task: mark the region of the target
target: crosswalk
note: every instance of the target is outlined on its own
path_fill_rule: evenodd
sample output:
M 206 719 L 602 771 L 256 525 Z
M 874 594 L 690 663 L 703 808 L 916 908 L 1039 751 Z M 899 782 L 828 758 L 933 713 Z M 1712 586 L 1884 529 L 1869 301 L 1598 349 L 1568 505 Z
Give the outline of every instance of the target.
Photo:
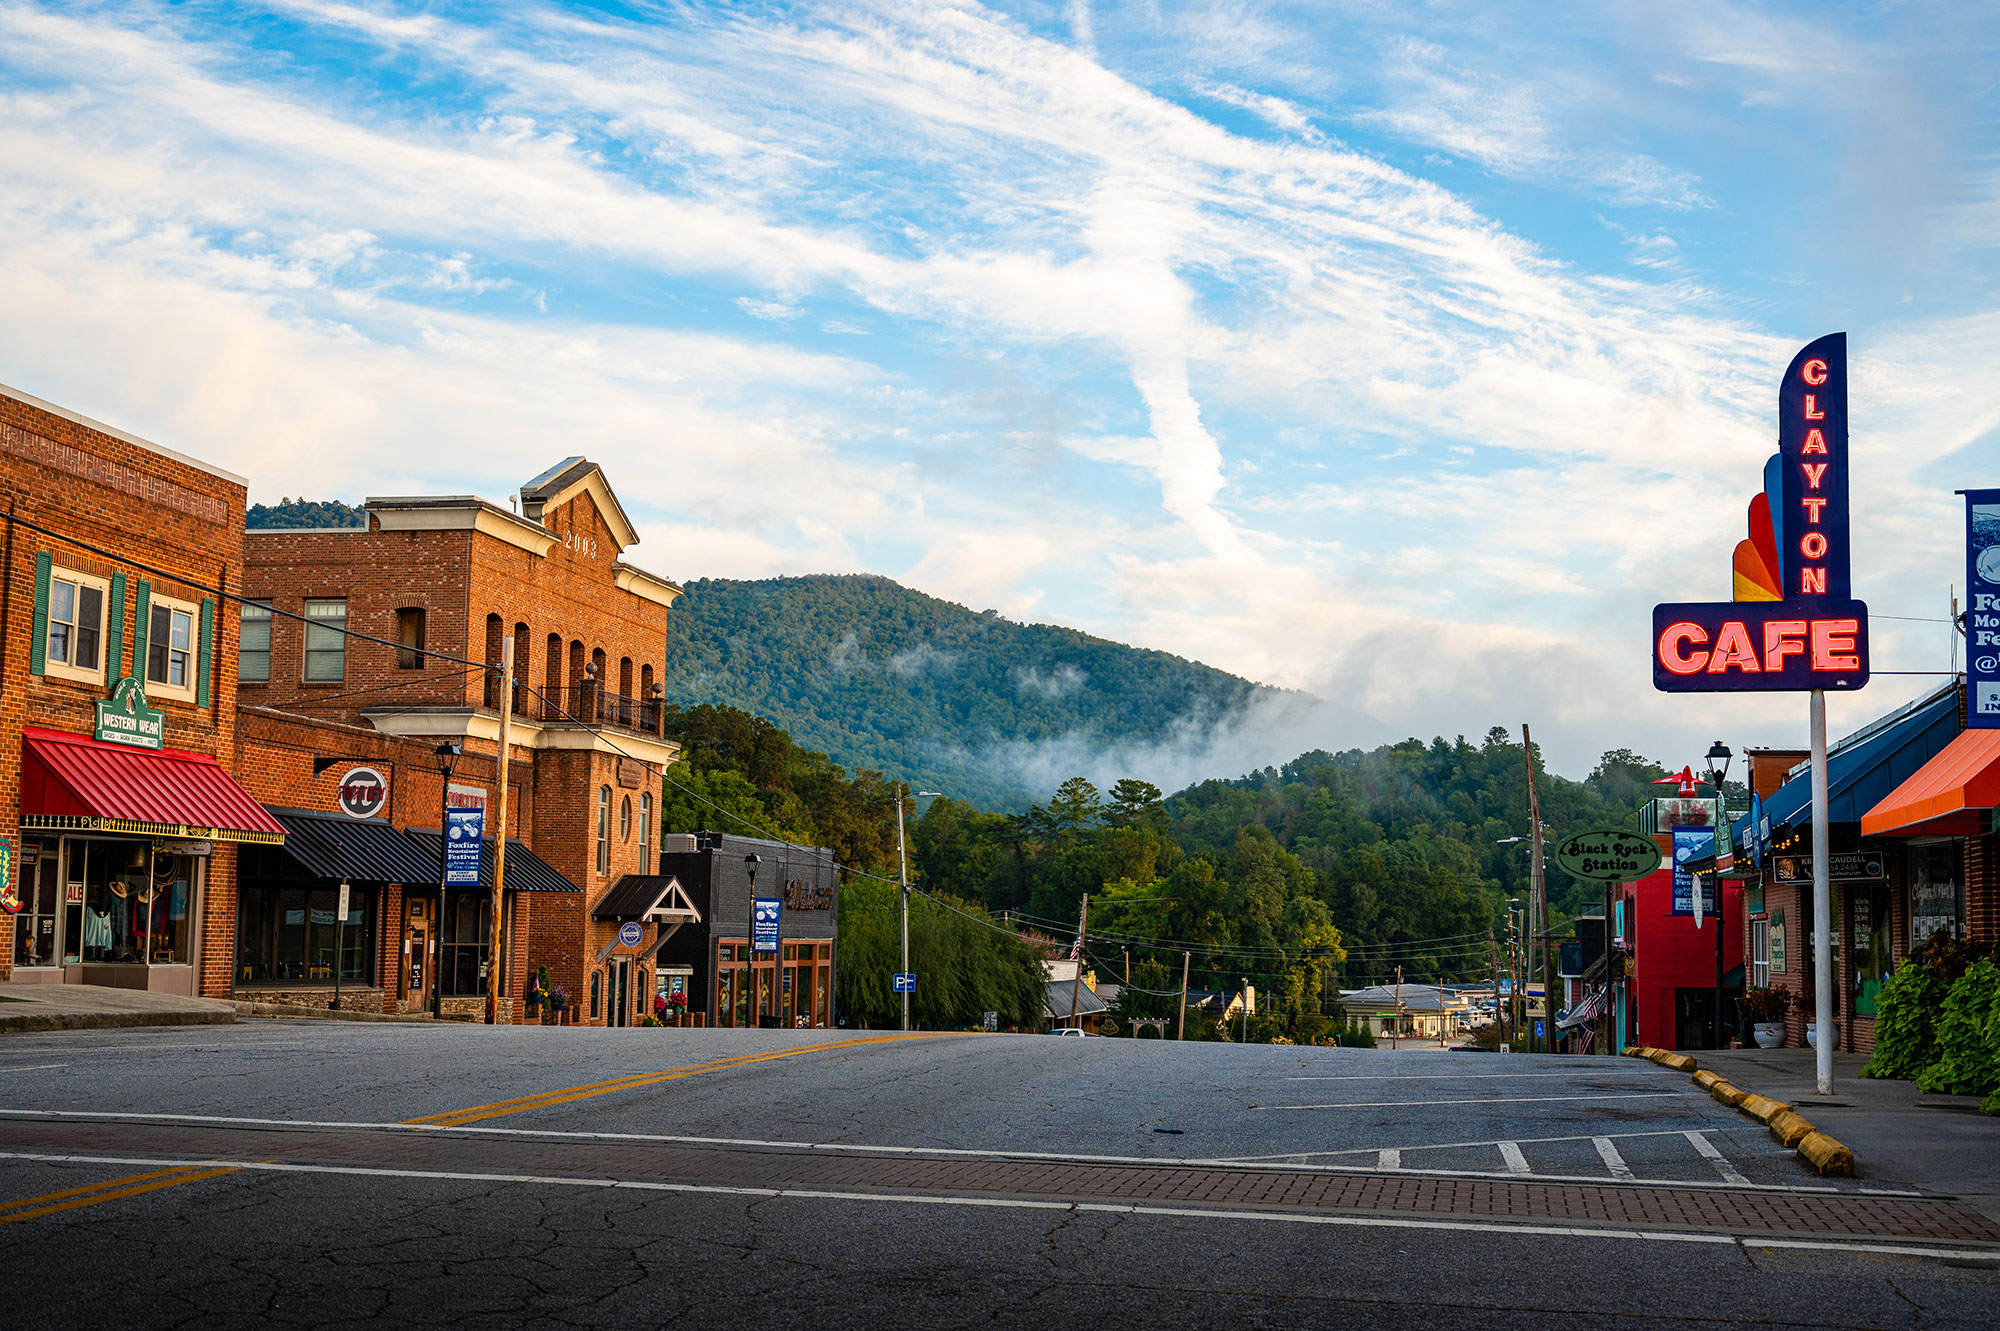
M 1667 1130 L 1418 1144 L 1304 1153 L 1280 1157 L 1258 1157 L 1255 1163 L 1270 1165 L 1286 1163 L 1327 1168 L 1541 1180 L 1838 1190 L 1806 1172 L 1789 1152 L 1729 1140 L 1729 1133 L 1715 1129 Z

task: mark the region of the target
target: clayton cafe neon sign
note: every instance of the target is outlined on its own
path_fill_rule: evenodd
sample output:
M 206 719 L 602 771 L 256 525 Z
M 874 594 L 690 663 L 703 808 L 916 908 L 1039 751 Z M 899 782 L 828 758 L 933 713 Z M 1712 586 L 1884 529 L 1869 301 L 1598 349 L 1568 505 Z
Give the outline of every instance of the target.
M 1732 558 L 1733 601 L 1717 603 L 1666 603 L 1654 607 L 1652 639 L 1655 688 L 1671 692 L 1849 690 L 1861 688 L 1869 677 L 1867 607 L 1851 597 L 1849 556 L 1847 363 L 1845 334 L 1830 334 L 1807 345 L 1793 359 L 1780 386 L 1779 450 L 1764 467 L 1764 486 L 1748 504 L 1748 537 L 1737 545 Z

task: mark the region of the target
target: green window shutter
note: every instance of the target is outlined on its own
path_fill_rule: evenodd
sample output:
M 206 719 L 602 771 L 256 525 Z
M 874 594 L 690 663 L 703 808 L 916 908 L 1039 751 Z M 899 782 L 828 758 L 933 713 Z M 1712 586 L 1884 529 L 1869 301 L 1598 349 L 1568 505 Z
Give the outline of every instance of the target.
M 52 560 L 52 555 L 44 550 L 36 555 L 36 572 L 33 611 L 33 633 L 30 656 L 30 674 L 45 675 L 46 665 L 48 615 Z
M 123 676 L 124 622 L 127 574 L 117 571 L 112 577 L 107 617 L 106 652 L 107 680 L 112 685 Z
M 139 680 L 143 688 L 146 675 L 146 659 L 150 614 L 150 582 L 140 579 L 136 585 L 134 626 L 131 676 Z
M 215 611 L 215 601 L 211 598 L 204 598 L 201 603 L 198 648 L 198 659 L 196 685 L 196 705 L 199 709 L 208 707 L 210 698 L 210 678 L 212 654 L 211 645 Z

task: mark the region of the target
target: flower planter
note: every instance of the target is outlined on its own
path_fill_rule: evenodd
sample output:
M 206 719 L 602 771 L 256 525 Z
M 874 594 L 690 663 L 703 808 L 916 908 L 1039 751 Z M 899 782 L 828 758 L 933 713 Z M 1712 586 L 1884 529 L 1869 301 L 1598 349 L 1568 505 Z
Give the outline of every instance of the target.
M 1817 1049 L 1817 1023 L 1809 1022 L 1806 1027 L 1806 1039 L 1809 1047 Z M 1838 1048 L 1840 1037 L 1840 1024 L 1836 1021 L 1832 1026 L 1831 1034 L 1834 1047 Z
M 1763 1049 L 1773 1049 L 1783 1047 L 1786 1039 L 1786 1032 L 1783 1022 L 1757 1022 L 1752 1024 L 1752 1034 L 1757 1047 Z

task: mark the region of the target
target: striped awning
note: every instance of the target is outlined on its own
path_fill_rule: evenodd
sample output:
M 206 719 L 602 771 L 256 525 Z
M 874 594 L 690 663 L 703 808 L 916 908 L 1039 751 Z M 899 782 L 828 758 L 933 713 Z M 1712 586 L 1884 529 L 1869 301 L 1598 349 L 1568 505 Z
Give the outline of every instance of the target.
M 30 727 L 23 730 L 20 825 L 24 830 L 105 831 L 136 835 L 273 844 L 283 843 L 286 829 L 228 774 L 212 755 L 171 749 L 145 749 L 103 742 L 81 735 Z

